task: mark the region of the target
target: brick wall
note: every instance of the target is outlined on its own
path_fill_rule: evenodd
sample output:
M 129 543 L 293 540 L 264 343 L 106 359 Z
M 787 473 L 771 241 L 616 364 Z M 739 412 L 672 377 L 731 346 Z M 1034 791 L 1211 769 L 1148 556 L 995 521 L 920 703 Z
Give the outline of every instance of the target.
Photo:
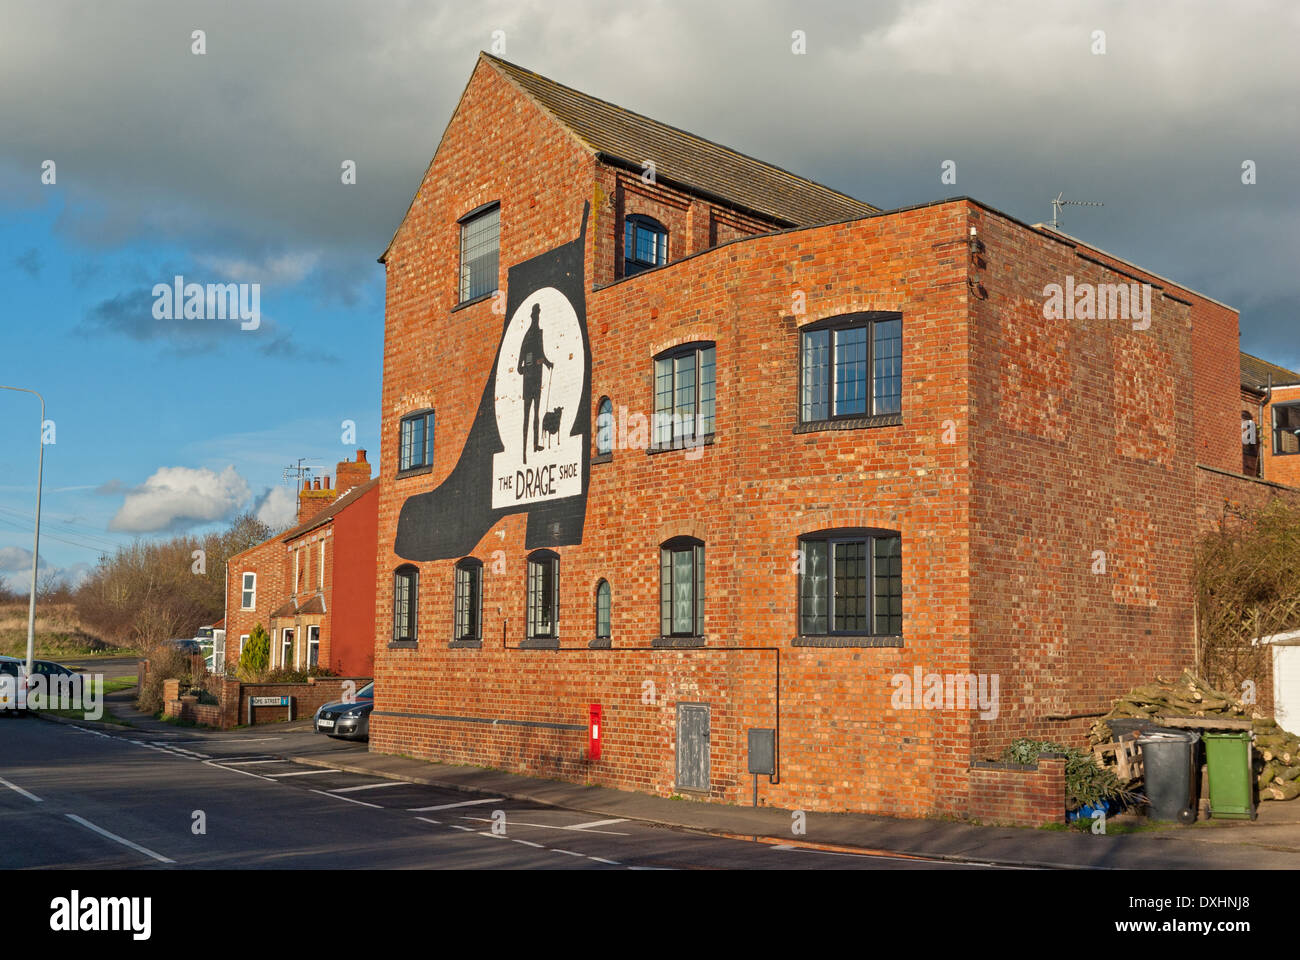
M 977 762 L 971 765 L 968 818 L 985 823 L 1033 827 L 1065 822 L 1065 759 L 1058 754 L 1043 754 L 1033 766 L 1005 763 Z
M 227 566 L 226 647 L 226 663 L 237 664 L 239 659 L 240 635 L 251 635 L 254 625 L 259 623 L 270 633 L 272 626 L 269 615 L 287 599 L 291 591 L 292 566 L 283 537 L 276 537 L 231 558 Z M 245 571 L 257 574 L 255 602 L 252 609 L 245 610 L 242 606 L 242 581 Z

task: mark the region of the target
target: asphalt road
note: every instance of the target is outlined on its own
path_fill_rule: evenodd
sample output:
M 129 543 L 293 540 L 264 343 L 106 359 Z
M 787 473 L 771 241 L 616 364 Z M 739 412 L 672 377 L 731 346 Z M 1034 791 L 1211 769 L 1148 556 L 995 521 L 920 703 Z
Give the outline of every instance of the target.
M 707 836 L 625 820 L 598 820 L 582 812 L 325 769 L 280 759 L 290 749 L 300 756 L 306 735 L 270 726 L 203 738 L 134 732 L 108 733 L 28 717 L 0 718 L 0 868 L 48 868 L 431 869 L 981 869 L 974 865 L 808 849 Z M 309 743 L 317 751 L 364 751 L 366 747 L 315 736 Z

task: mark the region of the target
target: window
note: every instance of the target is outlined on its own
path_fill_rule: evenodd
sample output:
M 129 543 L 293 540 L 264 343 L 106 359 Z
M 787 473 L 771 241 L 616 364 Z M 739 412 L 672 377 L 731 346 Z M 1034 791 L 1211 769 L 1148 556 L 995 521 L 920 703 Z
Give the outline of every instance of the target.
M 315 625 L 307 627 L 307 661 L 306 666 L 309 668 L 319 666 L 320 627 Z
M 667 637 L 703 637 L 704 593 L 704 544 L 695 538 L 681 537 L 666 542 L 661 548 L 661 635 Z
M 256 574 L 251 572 L 245 572 L 242 576 L 242 586 L 241 609 L 246 610 L 251 610 L 255 609 L 256 596 Z
M 393 632 L 392 637 L 394 642 L 413 642 L 417 640 L 418 582 L 418 570 L 414 566 L 406 565 L 395 570 L 394 580 Z
M 801 332 L 801 421 L 811 422 L 899 413 L 901 409 L 901 316 L 897 314 L 863 314 L 848 315 L 817 323 Z
M 434 411 L 426 410 L 401 418 L 400 430 L 399 472 L 424 467 L 432 464 L 434 436 Z
M 294 630 L 285 627 L 281 632 L 282 646 L 280 664 L 282 668 L 288 669 L 295 658 L 294 643 Z M 295 667 L 297 663 L 293 663 Z
M 454 616 L 454 640 L 481 640 L 481 603 L 482 563 L 475 558 L 467 558 L 458 562 L 455 569 Z
M 596 638 L 601 639 L 608 639 L 611 635 L 611 589 L 607 581 L 602 579 L 598 583 L 596 593 Z
M 250 635 L 245 634 L 239 636 L 239 654 L 241 659 Z
M 527 634 L 529 639 L 557 638 L 558 602 L 558 555 L 550 551 L 540 551 L 529 556 L 527 568 Z
M 497 288 L 498 279 L 500 208 L 497 202 L 486 207 L 475 210 L 461 219 L 460 270 L 460 302 L 464 303 L 493 293 Z
M 607 397 L 602 397 L 598 405 L 596 436 L 596 452 L 598 456 L 611 455 L 613 447 L 614 421 L 611 400 Z
M 666 264 L 668 257 L 668 233 L 665 227 L 657 221 L 649 217 L 641 215 L 631 215 L 626 218 L 624 236 L 624 276 L 630 276 L 650 268 Z
M 671 449 L 700 442 L 713 435 L 715 424 L 716 351 L 713 343 L 701 343 L 678 348 L 655 359 L 654 446 L 660 449 Z
M 1289 403 L 1272 406 L 1273 426 L 1273 454 L 1278 455 L 1288 455 L 1300 453 L 1300 403 Z
M 803 567 L 799 585 L 799 631 L 802 636 L 900 636 L 902 631 L 901 600 L 901 538 L 893 531 L 840 530 L 811 535 L 800 539 Z
M 292 548 L 291 551 L 293 558 L 293 586 L 292 593 L 296 595 L 300 591 L 301 583 L 299 564 L 299 552 L 296 548 Z
M 318 589 L 323 590 L 324 586 L 325 548 L 325 539 L 320 540 L 320 549 L 317 568 L 318 572 Z

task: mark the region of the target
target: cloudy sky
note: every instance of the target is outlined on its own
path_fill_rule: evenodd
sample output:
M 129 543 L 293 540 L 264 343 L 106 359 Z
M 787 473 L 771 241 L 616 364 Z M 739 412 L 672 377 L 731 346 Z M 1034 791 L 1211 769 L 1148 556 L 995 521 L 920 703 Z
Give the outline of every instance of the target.
M 282 469 L 304 456 L 328 468 L 360 445 L 376 453 L 383 312 L 383 269 L 375 262 L 403 213 L 480 51 L 502 30 L 506 58 L 580 89 L 781 165 L 885 208 L 968 194 L 1031 223 L 1050 219 L 1052 196 L 1105 202 L 1105 207 L 1066 209 L 1064 230 L 1241 309 L 1243 348 L 1289 366 L 1300 365 L 1297 216 L 1300 212 L 1300 81 L 1293 46 L 1300 29 L 1300 6 L 1279 2 L 1044 2 L 1040 0 L 709 4 L 676 0 L 619 5 L 596 2 L 243 2 L 0 0 L 0 382 L 42 389 L 57 432 L 47 450 L 42 558 L 71 575 L 130 538 L 206 528 L 250 507 L 275 521 L 293 510 Z M 37 405 L 30 397 L 0 391 L 0 578 L 29 562 Z M 179 275 L 196 282 L 260 282 L 261 324 L 154 318 L 152 288 Z M 940 183 L 943 161 L 956 162 L 957 184 Z M 1242 162 L 1254 161 L 1258 182 L 1242 185 Z M 356 163 L 356 184 L 340 183 L 343 162 Z M 343 443 L 342 421 L 356 422 L 356 443 Z M 791 53 L 795 30 L 806 35 L 806 54 Z M 205 53 L 194 53 L 193 31 L 204 31 Z

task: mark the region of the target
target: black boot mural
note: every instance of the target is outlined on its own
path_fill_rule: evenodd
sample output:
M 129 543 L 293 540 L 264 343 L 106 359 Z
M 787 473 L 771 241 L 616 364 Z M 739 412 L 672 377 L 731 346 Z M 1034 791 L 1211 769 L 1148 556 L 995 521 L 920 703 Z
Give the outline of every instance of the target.
M 402 558 L 414 561 L 458 558 L 470 554 L 483 535 L 503 516 L 527 511 L 526 549 L 581 543 L 589 476 L 590 354 L 585 312 L 584 263 L 588 208 L 585 204 L 577 239 L 508 269 L 506 320 L 494 365 L 459 460 L 449 476 L 433 491 L 407 498 L 400 512 L 394 550 Z

